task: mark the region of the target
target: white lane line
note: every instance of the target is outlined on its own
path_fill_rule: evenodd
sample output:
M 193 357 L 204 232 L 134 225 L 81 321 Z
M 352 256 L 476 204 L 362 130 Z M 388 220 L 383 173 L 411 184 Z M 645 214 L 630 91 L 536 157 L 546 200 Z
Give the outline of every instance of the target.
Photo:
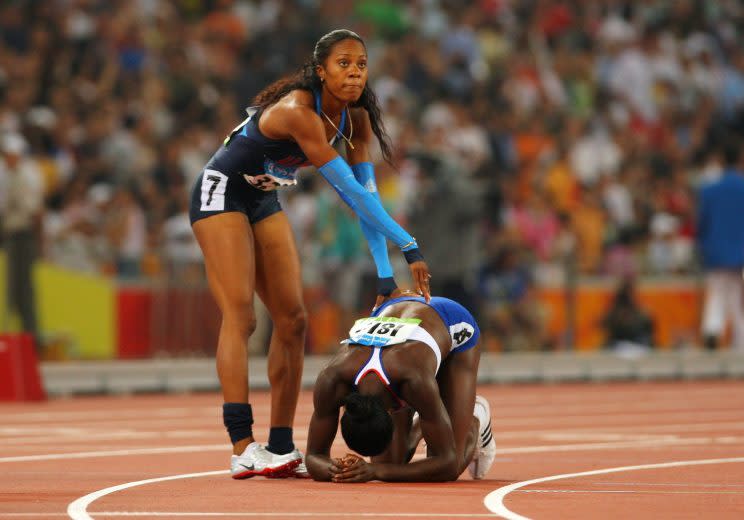
M 492 513 L 401 513 L 327 512 L 299 512 L 295 511 L 279 512 L 178 512 L 136 512 L 112 511 L 110 512 L 94 512 L 95 517 L 180 517 L 238 517 L 242 518 L 253 517 L 309 517 L 322 518 L 331 517 L 352 518 L 367 517 L 376 518 L 380 517 L 393 518 L 400 518 L 404 517 L 417 518 L 472 518 L 477 517 L 498 518 Z
M 677 446 L 711 444 L 730 444 L 744 441 L 744 437 L 702 437 L 700 438 L 687 438 L 593 443 L 542 445 L 507 448 L 503 448 L 498 451 L 498 455 L 568 451 L 584 451 L 614 449 L 640 449 L 664 446 Z M 0 463 L 41 461 L 90 458 L 177 453 L 226 450 L 230 446 L 223 444 L 194 445 L 156 448 L 136 448 L 116 450 L 76 452 L 6 457 L 0 457 Z M 305 440 L 298 437 L 297 441 L 301 442 Z M 338 440 L 336 445 L 341 446 Z
M 191 417 L 197 414 L 201 414 L 205 416 L 218 416 L 221 411 L 218 405 L 206 407 L 180 407 L 158 408 L 131 410 L 119 409 L 115 412 L 107 410 L 73 411 L 23 412 L 6 414 L 0 413 L 5 422 L 16 421 L 38 421 L 43 423 L 50 422 L 58 423 L 62 421 L 84 420 L 133 419 L 146 419 L 150 417 L 168 417 L 172 418 L 185 417 Z
M 143 516 L 147 517 L 162 516 L 206 517 L 211 516 L 269 517 L 278 516 L 311 517 L 416 517 L 491 517 L 495 515 L 488 513 L 475 514 L 467 513 L 375 513 L 353 512 L 344 513 L 334 512 L 311 513 L 307 512 L 231 512 L 227 513 L 211 512 L 190 512 L 186 513 L 168 512 L 100 512 L 90 513 L 86 510 L 95 500 L 115 492 L 139 486 L 160 482 L 182 479 L 222 475 L 229 473 L 228 469 L 215 471 L 175 475 L 130 482 L 102 489 L 79 498 L 69 504 L 67 510 L 68 516 L 73 520 L 93 520 L 92 514 L 99 516 Z
M 497 455 L 502 454 L 533 453 L 556 451 L 577 451 L 592 450 L 615 449 L 640 449 L 664 446 L 683 446 L 721 444 L 734 444 L 744 442 L 744 437 L 699 437 L 697 438 L 686 438 L 633 441 L 627 441 L 600 443 L 531 446 L 508 448 L 504 448 L 497 451 Z
M 212 450 L 225 450 L 229 448 L 225 443 L 221 444 L 184 446 L 161 448 L 149 448 L 97 451 L 35 455 L 7 457 L 0 458 L 0 463 L 55 460 L 123 456 L 152 454 L 175 453 L 196 452 Z
M 85 444 L 90 445 L 92 440 L 108 440 L 112 441 L 123 440 L 130 441 L 137 440 L 142 441 L 148 439 L 193 439 L 192 442 L 204 441 L 216 438 L 216 433 L 211 430 L 181 430 L 170 432 L 125 431 L 107 432 L 100 430 L 94 433 L 74 435 L 53 435 L 58 446 L 79 447 L 74 444 Z M 50 436 L 0 438 L 0 446 L 11 446 L 27 448 L 33 445 L 48 445 Z M 219 431 L 220 436 L 224 433 Z
M 594 494 L 655 494 L 659 495 L 672 494 L 703 494 L 707 495 L 722 494 L 727 494 L 744 495 L 743 491 L 685 491 L 663 490 L 562 490 L 558 489 L 554 490 L 544 489 L 521 489 L 516 492 L 523 493 L 543 493 Z
M 234 517 L 243 518 L 258 517 L 263 518 L 275 516 L 284 518 L 309 517 L 324 518 L 328 517 L 347 518 L 359 518 L 363 517 L 374 518 L 497 518 L 493 513 L 340 513 L 336 512 L 314 513 L 299 513 L 295 511 L 288 511 L 284 513 L 279 513 L 275 511 L 268 513 L 258 513 L 254 511 L 223 513 L 185 513 L 161 511 L 95 511 L 96 518 L 107 517 L 132 516 L 142 516 L 149 518 L 158 516 L 177 517 L 194 517 L 199 518 L 218 517 Z M 3 518 L 31 518 L 36 519 L 52 517 L 71 517 L 66 513 L 3 513 Z
M 522 417 L 502 417 L 495 421 L 496 426 L 507 427 L 530 426 L 543 424 L 550 425 L 555 425 L 564 429 L 581 428 L 581 424 L 570 424 L 585 422 L 596 424 L 600 421 L 610 421 L 614 424 L 603 425 L 604 429 L 613 429 L 617 426 L 623 427 L 617 422 L 636 422 L 640 424 L 647 422 L 651 419 L 662 418 L 668 420 L 688 419 L 692 413 L 702 421 L 729 420 L 734 419 L 740 421 L 741 417 L 732 417 L 732 410 L 702 410 L 698 411 L 682 410 L 671 412 L 662 412 L 655 413 L 651 410 L 644 412 L 636 412 L 632 410 L 628 413 L 620 414 L 608 414 L 600 416 L 590 413 L 579 413 L 568 415 L 534 415 Z
M 485 497 L 484 503 L 487 509 L 508 520 L 529 520 L 529 518 L 513 512 L 504 506 L 503 499 L 511 492 L 529 485 L 563 479 L 603 474 L 650 469 L 678 467 L 686 466 L 744 462 L 744 457 L 737 458 L 707 459 L 699 460 L 679 461 L 653 464 L 617 467 L 583 472 L 556 475 L 519 482 L 504 486 L 490 493 Z
M 472 518 L 476 517 L 497 518 L 493 513 L 362 513 L 356 512 L 352 513 L 334 512 L 259 512 L 141 512 L 119 511 L 103 511 L 90 513 L 97 518 L 104 517 L 194 517 L 198 518 L 215 517 L 319 517 L 390 517 L 394 518 L 403 517 L 415 517 L 434 518 L 438 517 L 449 518 Z M 55 517 L 69 518 L 69 514 L 60 512 L 44 513 L 10 513 L 2 513 L 2 518 L 31 518 L 38 520 L 42 518 Z
M 136 481 L 113 486 L 99 490 L 79 498 L 69 504 L 67 510 L 68 515 L 74 520 L 92 520 L 92 518 L 87 512 L 87 507 L 94 501 L 101 497 L 121 490 L 152 483 L 181 479 L 228 474 L 229 470 L 221 470 L 217 471 L 205 472 L 177 475 Z

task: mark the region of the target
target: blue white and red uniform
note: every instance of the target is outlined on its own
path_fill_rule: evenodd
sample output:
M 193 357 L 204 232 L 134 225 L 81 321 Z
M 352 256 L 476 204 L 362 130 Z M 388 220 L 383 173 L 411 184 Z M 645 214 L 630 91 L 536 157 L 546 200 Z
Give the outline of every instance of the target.
M 399 302 L 414 301 L 427 305 L 436 311 L 448 331 L 452 342 L 447 355 L 455 355 L 460 352 L 473 348 L 478 344 L 480 333 L 479 327 L 471 313 L 461 305 L 453 300 L 441 297 L 432 297 L 428 303 L 421 297 L 405 296 L 386 301 L 372 313 L 372 317 L 377 317 L 386 308 Z M 355 386 L 368 372 L 375 372 L 386 385 L 401 406 L 405 404 L 399 397 L 397 386 L 386 373 L 381 354 L 383 349 L 392 347 L 365 345 L 371 349 L 369 358 L 359 370 L 354 380 Z M 419 341 L 429 346 L 437 360 L 437 372 L 442 360 L 441 349 L 432 336 L 424 329 L 420 327 L 409 338 L 409 340 Z

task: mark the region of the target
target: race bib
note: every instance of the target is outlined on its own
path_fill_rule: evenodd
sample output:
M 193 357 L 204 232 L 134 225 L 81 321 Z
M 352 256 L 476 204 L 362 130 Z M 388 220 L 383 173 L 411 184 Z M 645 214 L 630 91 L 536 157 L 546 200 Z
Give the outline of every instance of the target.
M 355 343 L 370 346 L 383 347 L 403 343 L 408 340 L 412 333 L 420 325 L 421 319 L 405 319 L 394 317 L 369 317 L 356 320 L 349 332 L 349 338 L 341 343 Z
M 201 192 L 201 202 L 200 211 L 223 211 L 225 206 L 225 193 L 228 180 L 227 176 L 216 170 L 206 169 L 202 175 Z

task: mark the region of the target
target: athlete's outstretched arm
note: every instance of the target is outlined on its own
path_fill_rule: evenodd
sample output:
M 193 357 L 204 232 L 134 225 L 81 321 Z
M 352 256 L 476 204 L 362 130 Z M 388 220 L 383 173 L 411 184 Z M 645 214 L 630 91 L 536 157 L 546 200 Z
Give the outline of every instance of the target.
M 357 129 L 352 136 L 354 146 L 346 146 L 347 157 L 356 180 L 364 189 L 370 193 L 381 203 L 381 199 L 377 187 L 373 164 L 370 158 L 369 147 L 373 134 L 367 111 L 361 107 L 349 111 L 352 128 Z M 368 224 L 364 219 L 360 219 L 360 227 L 366 239 L 377 268 L 378 278 L 377 286 L 378 298 L 375 307 L 379 305 L 383 297 L 388 296 L 397 288 L 394 278 L 394 273 L 388 257 L 387 241 L 385 235 Z
M 280 115 L 283 119 L 283 123 L 313 165 L 317 167 L 322 175 L 344 200 L 366 224 L 392 241 L 400 248 L 411 268 L 416 288 L 428 301 L 430 297 L 428 268 L 414 238 L 401 227 L 385 210 L 379 201 L 357 181 L 351 168 L 337 153 L 325 139 L 325 131 L 321 120 L 309 107 L 297 106 L 290 109 L 284 109 Z

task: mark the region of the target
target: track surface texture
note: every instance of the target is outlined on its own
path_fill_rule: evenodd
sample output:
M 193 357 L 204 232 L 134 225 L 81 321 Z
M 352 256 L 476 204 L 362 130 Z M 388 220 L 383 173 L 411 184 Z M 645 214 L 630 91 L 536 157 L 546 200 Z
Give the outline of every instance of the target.
M 0 518 L 168 518 L 473 518 L 488 517 L 548 519 L 659 519 L 744 519 L 744 381 L 479 386 L 478 393 L 490 399 L 498 456 L 486 479 L 474 482 L 464 473 L 457 482 L 438 484 L 333 484 L 294 479 L 272 480 L 258 477 L 238 482 L 228 476 L 230 451 L 221 418 L 221 397 L 217 394 L 146 395 L 55 399 L 42 403 L 0 403 Z M 269 396 L 264 392 L 252 392 L 256 439 L 265 442 L 268 430 Z M 301 449 L 305 448 L 307 427 L 312 408 L 310 392 L 301 393 L 294 438 Z M 332 454 L 340 456 L 347 452 L 339 435 Z

